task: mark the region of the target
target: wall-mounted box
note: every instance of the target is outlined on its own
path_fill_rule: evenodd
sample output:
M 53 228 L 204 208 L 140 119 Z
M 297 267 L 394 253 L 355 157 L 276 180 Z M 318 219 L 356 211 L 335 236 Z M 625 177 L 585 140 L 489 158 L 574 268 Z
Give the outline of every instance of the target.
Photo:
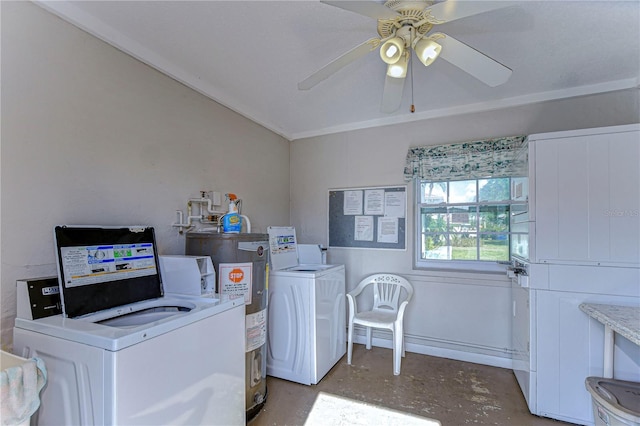
M 174 293 L 194 295 L 210 295 L 215 293 L 215 287 L 216 279 L 215 272 L 210 256 L 205 256 L 164 255 L 159 257 L 162 281 L 165 293 Z

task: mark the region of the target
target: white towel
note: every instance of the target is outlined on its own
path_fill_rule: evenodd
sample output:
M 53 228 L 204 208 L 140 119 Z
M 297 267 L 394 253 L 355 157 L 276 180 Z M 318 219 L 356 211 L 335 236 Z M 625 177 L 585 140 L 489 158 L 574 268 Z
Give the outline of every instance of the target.
M 40 404 L 39 392 L 46 383 L 46 368 L 43 360 L 39 358 L 34 357 L 17 366 L 8 368 L 0 372 L 1 397 L 1 412 L 2 425 L 14 425 L 22 423 L 29 419 L 36 411 Z

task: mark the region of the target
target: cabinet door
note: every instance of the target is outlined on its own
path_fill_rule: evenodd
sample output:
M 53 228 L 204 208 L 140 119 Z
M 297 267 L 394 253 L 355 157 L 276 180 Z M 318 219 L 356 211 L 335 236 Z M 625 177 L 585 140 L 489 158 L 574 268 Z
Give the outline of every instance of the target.
M 537 309 L 537 414 L 543 416 L 580 424 L 592 424 L 593 420 L 591 396 L 585 387 L 585 379 L 590 376 L 603 376 L 604 326 L 579 309 L 580 303 L 596 303 L 626 305 L 638 305 L 638 298 L 569 292 L 535 290 Z M 637 381 L 640 377 L 640 348 L 625 338 L 616 337 L 614 378 L 624 380 Z
M 537 262 L 603 264 L 622 266 L 640 266 L 640 168 L 640 133 L 636 131 L 618 133 L 587 135 L 536 140 L 535 161 L 536 248 L 535 258 Z
M 578 294 L 543 291 L 537 290 L 537 322 L 537 414 L 542 416 L 580 424 L 587 424 L 593 421 L 590 395 L 584 385 L 585 378 L 593 374 L 591 367 L 602 366 L 602 358 L 597 349 L 591 354 L 590 348 L 603 344 L 604 332 L 599 332 L 598 328 L 590 329 L 589 319 L 578 307 L 586 295 Z M 592 360 L 593 355 L 596 359 Z

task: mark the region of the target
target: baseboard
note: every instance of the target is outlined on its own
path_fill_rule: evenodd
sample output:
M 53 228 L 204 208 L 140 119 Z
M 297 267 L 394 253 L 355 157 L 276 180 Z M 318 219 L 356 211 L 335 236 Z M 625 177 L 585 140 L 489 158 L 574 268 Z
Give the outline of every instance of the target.
M 487 348 L 478 346 L 471 345 L 466 343 L 456 345 L 456 342 L 446 342 L 447 348 L 439 346 L 444 344 L 441 342 L 420 338 L 405 336 L 406 346 L 404 351 L 414 353 L 474 363 L 508 369 L 512 369 L 512 360 L 509 355 L 503 356 L 491 355 L 483 352 L 487 352 Z M 388 348 L 392 349 L 391 335 L 387 338 L 376 336 L 375 331 L 372 340 L 372 346 Z M 366 345 L 366 335 L 355 332 L 354 335 L 354 343 Z M 494 349 L 495 352 L 505 351 L 503 349 Z M 422 340 L 420 343 L 414 340 Z

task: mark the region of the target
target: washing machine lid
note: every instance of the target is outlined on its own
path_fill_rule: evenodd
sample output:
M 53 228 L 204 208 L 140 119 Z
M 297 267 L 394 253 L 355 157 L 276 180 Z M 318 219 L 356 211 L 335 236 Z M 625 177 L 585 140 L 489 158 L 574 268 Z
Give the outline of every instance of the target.
M 283 270 L 298 266 L 298 256 L 296 234 L 295 227 L 281 227 L 271 226 L 267 228 L 269 239 L 269 244 L 271 268 L 275 271 Z
M 297 266 L 276 271 L 270 269 L 270 276 L 287 277 L 299 279 L 303 278 L 308 279 L 316 279 L 336 272 L 341 270 L 344 271 L 344 265 L 338 264 L 301 264 Z
M 152 227 L 137 226 L 114 227 L 65 225 L 54 227 L 54 234 L 61 299 L 64 316 L 73 318 L 116 307 L 146 300 L 159 298 L 163 295 L 154 230 Z
M 111 351 L 117 351 L 149 340 L 175 330 L 188 328 L 189 325 L 238 306 L 244 307 L 244 299 L 227 297 L 213 298 L 173 294 L 158 299 L 139 302 L 76 318 L 67 318 L 62 315 L 51 316 L 35 320 L 16 318 L 14 328 L 30 331 Z M 173 309 L 173 313 L 163 307 Z
M 289 268 L 285 269 L 286 271 L 299 272 L 315 272 L 322 271 L 333 268 L 337 265 L 317 264 L 297 264 L 299 265 Z

